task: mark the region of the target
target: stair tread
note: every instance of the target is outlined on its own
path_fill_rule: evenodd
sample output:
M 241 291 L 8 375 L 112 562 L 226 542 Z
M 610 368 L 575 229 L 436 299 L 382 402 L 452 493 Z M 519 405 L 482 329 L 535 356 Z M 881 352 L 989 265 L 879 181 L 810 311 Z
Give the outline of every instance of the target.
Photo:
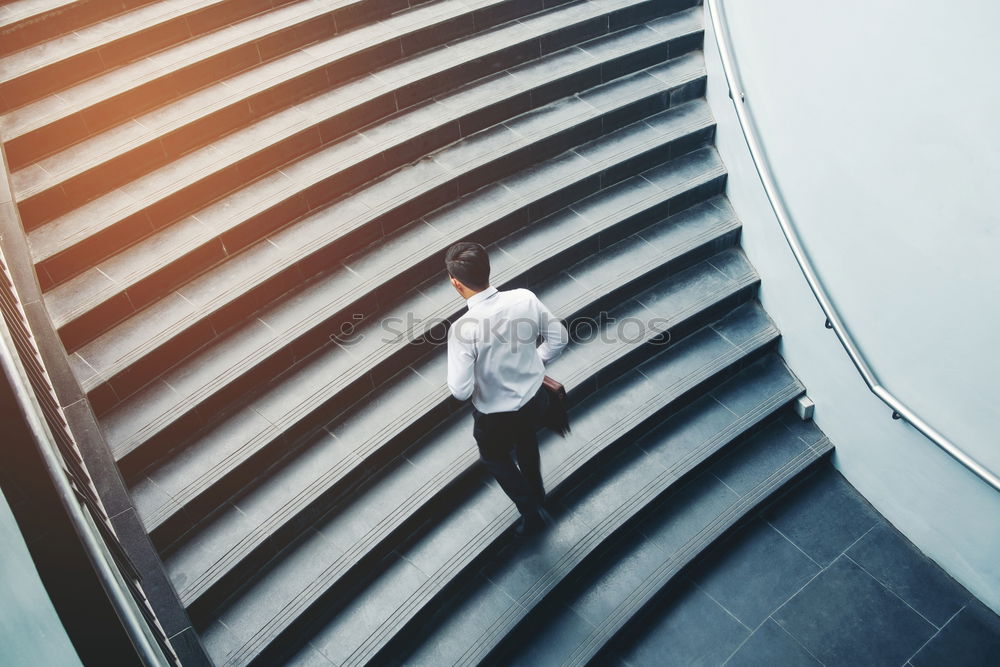
M 294 266 L 298 259 L 321 244 L 342 236 L 344 229 L 372 218 L 371 209 L 360 200 L 382 189 L 381 211 L 390 210 L 413 195 L 413 187 L 426 188 L 432 185 L 423 178 L 446 178 L 450 175 L 427 158 L 351 196 L 294 226 L 278 232 L 239 255 L 239 262 L 228 262 L 184 285 L 181 289 L 77 350 L 83 359 L 106 378 L 112 377 L 183 328 L 193 325 L 283 267 Z M 598 139 L 596 143 L 614 142 L 618 149 L 594 162 L 572 151 L 501 181 L 505 185 L 497 185 L 471 193 L 449 208 L 449 213 L 464 208 L 468 218 L 453 216 L 451 234 L 465 236 L 488 220 L 495 220 L 503 213 L 527 207 L 527 203 L 644 152 L 713 123 L 704 104 L 692 103 L 670 110 L 670 119 L 651 118 Z M 411 265 L 448 245 L 442 241 L 432 248 L 426 244 L 428 224 L 417 220 L 368 251 L 352 256 L 332 279 L 339 280 L 344 272 L 358 272 L 363 285 L 378 285 L 386 276 L 372 271 L 376 266 L 393 268 L 391 275 L 403 269 L 399 255 L 391 252 L 393 246 L 426 247 L 419 256 L 405 256 Z M 253 259 L 257 249 L 269 260 L 264 264 Z M 370 289 L 363 286 L 354 291 L 356 298 Z M 440 230 L 441 216 L 431 219 Z M 327 291 L 327 308 L 332 307 Z M 342 299 L 353 292 L 341 292 Z
M 368 456 L 393 433 L 399 432 L 435 404 L 439 404 L 449 395 L 444 384 L 444 356 L 442 351 L 415 366 L 399 380 L 381 388 L 373 400 L 378 409 L 365 402 L 364 407 L 326 428 L 336 434 L 337 443 L 320 436 L 323 444 L 306 447 L 311 461 L 331 456 L 330 463 L 304 467 L 295 462 L 290 473 L 297 481 L 290 485 L 283 474 L 275 473 L 216 517 L 196 535 L 186 536 L 184 544 L 167 561 L 175 580 L 188 582 L 187 586 L 177 583 L 182 600 L 188 601 L 223 574 L 219 564 L 250 548 L 291 516 L 288 508 L 298 507 L 333 484 L 339 478 L 329 473 L 338 465 L 355 465 Z M 658 291 L 647 290 L 650 300 L 631 299 L 622 306 L 635 314 L 654 311 L 672 313 L 675 319 L 689 314 L 707 293 L 717 300 L 738 289 L 746 282 L 723 276 L 706 261 L 660 282 L 670 282 Z M 582 361 L 580 368 L 561 379 L 571 388 L 582 379 L 582 373 L 613 360 L 623 352 L 612 342 L 596 340 L 575 351 L 574 355 Z M 232 529 L 226 525 L 225 514 L 232 511 L 261 517 L 260 528 L 234 549 Z M 538 293 L 557 314 L 566 315 L 565 305 L 544 287 Z M 351 451 L 357 455 L 344 459 L 346 443 L 357 443 Z M 319 483 L 300 479 L 303 473 L 315 476 Z M 149 481 L 158 488 L 164 487 L 154 475 Z M 197 479 L 198 471 L 192 470 L 186 479 Z M 592 261 L 600 265 L 601 257 L 597 254 Z M 632 332 L 637 335 L 649 336 L 648 332 Z M 182 475 L 173 475 L 178 481 L 186 478 Z M 135 493 L 137 499 L 143 499 L 142 493 Z M 209 552 L 217 555 L 206 559 Z
M 718 237 L 736 229 L 736 221 L 730 217 L 698 219 L 680 214 L 681 221 L 673 218 L 664 221 L 670 227 L 645 231 L 645 237 L 633 237 L 628 244 L 621 242 L 603 254 L 595 255 L 592 263 L 610 269 L 603 283 L 587 286 L 574 282 L 575 295 L 551 293 L 547 285 L 542 293 L 549 297 L 550 307 L 566 317 L 586 306 L 587 301 L 606 293 L 615 280 L 634 279 L 645 274 L 654 266 L 685 251 L 699 236 Z M 359 356 L 338 346 L 315 357 L 292 377 L 283 379 L 273 390 L 250 403 L 247 409 L 269 418 L 275 423 L 287 425 L 301 416 L 303 406 L 323 405 L 336 395 L 342 385 L 329 370 L 357 362 Z M 176 489 L 186 485 L 193 486 L 204 479 L 204 466 L 199 473 L 183 464 L 176 464 L 176 469 L 152 473 L 153 480 Z M 645 251 L 648 256 L 645 266 L 634 260 L 644 252 L 638 243 L 649 243 L 644 239 L 670 236 L 674 236 L 672 247 L 662 246 L 663 257 L 653 257 L 649 245 Z M 725 291 L 730 284 L 734 288 L 754 278 L 745 273 L 731 276 L 716 275 L 716 288 Z M 399 313 L 415 312 L 419 318 L 435 319 L 445 313 L 428 313 L 419 308 L 419 302 L 404 302 L 398 309 Z M 435 377 L 433 388 L 428 396 L 437 401 L 447 395 L 439 381 L 441 377 Z M 218 438 L 231 451 L 254 444 L 230 438 Z M 453 315 L 461 308 L 452 295 L 445 294 L 446 313 Z M 141 514 L 149 521 L 158 514 L 145 511 L 143 493 L 135 492 Z M 688 279 L 683 272 L 674 278 L 674 289 L 683 291 Z M 627 264 L 632 274 L 612 270 L 616 264 Z M 366 336 L 373 341 L 378 332 L 377 325 Z M 496 265 L 497 277 L 503 280 L 504 268 Z M 711 279 L 711 262 L 702 266 L 710 272 L 703 280 Z M 624 258 L 625 252 L 635 252 L 635 258 Z M 426 290 L 422 289 L 418 299 L 426 299 Z M 432 300 L 429 306 L 438 306 L 442 300 Z M 164 481 L 164 477 L 176 480 L 172 485 Z M 559 285 L 558 276 L 549 285 Z M 172 505 L 163 505 L 160 515 Z M 233 423 L 240 423 L 239 417 L 233 417 Z M 512 268 L 523 271 L 524 265 Z M 710 283 L 705 281 L 700 287 L 707 287 Z M 407 345 L 405 338 L 398 344 Z M 568 376 L 567 381 L 572 383 L 574 378 Z M 601 262 L 606 255 L 609 262 Z M 440 283 L 447 287 L 443 278 Z
M 529 78 L 519 76 L 513 90 L 496 92 L 505 81 L 482 82 L 473 89 L 437 98 L 440 104 L 431 103 L 383 123 L 386 128 L 368 128 L 353 141 L 340 140 L 320 156 L 284 167 L 281 172 L 227 197 L 192 216 L 205 221 L 207 226 L 184 220 L 191 232 L 172 234 L 177 240 L 171 245 L 169 228 L 100 264 L 100 271 L 91 269 L 50 292 L 58 321 L 65 318 L 67 309 L 77 313 L 88 305 L 110 297 L 143 277 L 142 267 L 148 265 L 148 246 L 158 248 L 157 265 L 168 263 L 199 243 L 204 244 L 230 230 L 249 214 L 252 201 L 273 203 L 282 191 L 289 198 L 329 171 L 321 168 L 336 159 L 338 145 L 343 147 L 348 164 L 381 149 L 413 136 L 422 126 L 426 131 L 472 112 L 467 103 L 469 94 L 481 89 L 495 93 L 494 99 L 513 96 L 553 77 L 551 70 Z M 267 148 L 269 139 L 280 142 L 342 112 L 344 104 L 356 105 L 384 93 L 384 89 L 372 86 L 373 75 L 282 112 L 150 174 L 122 190 L 115 191 L 31 232 L 30 243 L 35 261 L 43 261 L 88 238 L 93 233 L 127 219 L 146 206 L 143 201 L 171 196 L 181 185 L 169 185 L 170 179 L 180 179 L 180 184 L 194 182 L 223 166 Z M 660 79 L 680 83 L 704 68 L 690 57 L 670 68 L 658 68 L 655 73 Z M 577 68 L 595 65 L 585 51 L 577 49 Z M 152 194 L 142 197 L 143 182 Z M 359 98 L 348 90 L 353 87 L 361 90 Z M 443 61 L 454 65 L 454 56 Z M 168 237 L 166 243 L 157 237 Z
M 246 19 L 238 23 L 182 43 L 137 61 L 110 71 L 8 112 L 2 119 L 2 137 L 5 142 L 79 112 L 96 103 L 170 74 L 177 69 L 213 55 L 253 41 L 278 30 L 326 13 L 332 9 L 326 0 L 301 0 Z M 358 0 L 338 0 L 339 5 Z
M 0 84 L 91 50 L 103 47 L 116 40 L 141 33 L 169 20 L 232 0 L 158 0 L 157 2 L 141 6 L 39 44 L 0 58 Z
M 330 401 L 344 385 L 341 380 L 330 381 L 329 367 L 356 364 L 345 374 L 355 376 L 367 366 L 357 364 L 360 357 L 340 348 L 333 348 L 326 353 L 316 356 L 302 372 L 286 379 L 247 408 L 286 426 Z M 680 214 L 635 236 L 664 256 L 648 259 L 648 265 L 655 265 L 679 253 L 686 243 L 693 243 L 699 237 L 719 236 L 735 229 L 738 223 L 727 214 L 717 218 L 708 211 Z M 618 251 L 610 265 L 625 263 L 631 273 L 609 272 L 603 283 L 587 285 L 574 281 L 567 273 L 563 279 L 549 283 L 546 292 L 553 308 L 567 314 L 575 312 L 586 304 L 586 300 L 607 291 L 610 278 L 631 280 L 647 271 L 649 267 L 630 259 L 622 260 L 624 252 Z M 413 300 L 404 302 L 396 309 L 402 322 L 407 313 L 429 320 L 455 314 L 459 306 L 447 288 L 447 283 L 441 280 L 441 295 L 433 294 L 434 289 L 421 286 Z M 155 525 L 170 513 L 181 509 L 172 499 L 160 499 L 155 492 L 146 493 L 136 488 L 134 492 L 140 507 L 140 513 Z M 516 270 L 523 270 L 527 265 L 504 267 L 501 260 L 507 255 L 501 251 L 493 267 L 500 284 Z M 230 437 L 221 439 L 231 452 L 240 447 L 250 448 L 264 446 L 262 441 L 235 440 Z M 193 486 L 197 482 L 204 483 L 204 476 L 192 472 L 171 475 Z M 446 394 L 439 385 L 428 400 L 440 402 Z M 388 354 L 406 344 L 407 338 L 387 347 Z M 560 283 L 570 283 L 571 294 L 560 288 Z M 638 255 L 650 252 L 629 246 Z M 365 334 L 372 338 L 378 334 L 377 328 Z M 270 431 L 265 436 L 274 438 L 279 431 Z M 746 276 L 729 276 L 742 282 Z M 699 219 L 699 215 L 708 215 L 706 219 Z
M 798 473 L 808 468 L 832 450 L 831 442 L 824 436 L 810 443 L 794 436 L 778 421 L 768 425 L 667 499 L 662 510 L 642 522 L 605 557 L 606 569 L 571 591 L 564 604 L 554 606 L 522 644 L 513 648 L 505 664 L 585 664 L 661 589 L 669 584 L 680 569 L 695 558 L 726 530 L 757 507 Z M 738 493 L 719 479 L 735 469 L 748 483 L 746 489 Z M 568 634 L 560 630 L 571 617 L 579 630 Z
M 264 178 L 228 197 L 99 263 L 82 274 L 48 291 L 45 298 L 56 322 L 60 324 L 129 288 L 199 246 L 221 237 L 254 211 L 252 204 L 259 201 L 263 206 L 302 191 L 327 173 L 319 165 L 356 163 L 422 131 L 428 132 L 458 117 L 460 112 L 450 111 L 447 98 L 424 105 L 337 142 L 319 154 Z M 704 73 L 699 58 L 682 58 L 672 68 L 658 67 L 655 74 L 641 72 L 615 89 L 631 84 L 632 91 L 621 90 L 621 100 L 628 101 L 666 86 L 680 85 Z M 434 161 L 447 169 L 458 170 L 472 157 L 464 155 L 463 147 L 481 148 L 483 142 L 472 135 L 466 144 L 451 147 L 436 154 Z M 512 149 L 522 125 L 531 130 L 529 123 L 518 123 L 516 129 L 506 132 Z M 296 109 L 287 113 L 298 129 L 304 124 L 303 115 Z M 242 138 L 237 134 L 226 144 L 246 147 L 251 137 Z M 43 255 L 46 237 L 41 233 L 32 238 Z M 368 194 L 362 198 L 362 204 L 378 199 L 377 194 Z M 499 133 L 491 133 L 485 139 L 496 141 Z M 580 95 L 580 99 L 589 103 L 587 95 Z
M 289 340 L 302 333 L 303 323 L 310 321 L 311 313 L 321 312 L 330 307 L 330 295 L 341 275 L 345 281 L 357 280 L 355 273 L 344 271 L 300 293 L 293 299 L 277 305 L 260 315 L 260 323 L 255 321 L 162 377 L 178 393 L 162 392 L 158 385 L 145 389 L 101 420 L 110 445 L 119 456 L 137 446 L 176 417 L 181 406 L 205 395 L 231 379 L 226 373 L 245 372 L 268 345 L 274 345 L 278 334 Z M 658 169 L 646 177 L 637 177 L 580 202 L 574 209 L 590 221 L 561 240 L 563 244 L 587 232 L 588 228 L 599 229 L 632 213 L 631 207 L 653 206 L 685 190 L 685 184 L 706 182 L 723 171 L 717 155 L 710 151 L 676 159 L 670 168 Z M 539 261 L 539 250 L 529 253 L 519 248 L 519 240 L 538 233 L 544 227 L 533 225 L 530 233 L 507 238 L 498 245 L 517 261 Z M 415 301 L 403 303 L 402 308 L 412 308 L 431 317 L 450 313 L 446 303 L 459 304 L 453 294 L 445 293 L 446 304 L 423 304 L 419 295 L 414 295 Z M 447 217 L 468 222 L 467 207 L 460 205 L 431 218 L 432 222 Z M 677 245 L 669 236 L 662 241 L 651 231 L 650 242 L 668 252 Z M 567 223 L 552 228 L 572 230 L 576 221 L 571 216 Z M 243 345 L 229 345 L 226 341 L 243 339 Z M 249 362 L 233 359 L 234 355 L 243 355 Z M 251 347 L 245 343 L 251 339 L 256 343 Z M 379 246 L 378 251 L 384 252 L 387 246 Z M 727 212 L 722 219 L 732 219 Z M 497 277 L 503 275 L 495 267 Z
M 755 297 L 760 278 L 739 246 L 740 223 L 725 197 L 726 169 L 714 147 L 715 123 L 704 95 L 703 8 L 697 0 L 185 0 L 130 0 L 103 7 L 85 0 L 54 22 L 66 0 L 0 0 L 0 28 L 13 36 L 0 52 L 0 136 L 45 306 L 177 597 L 212 664 L 484 664 L 513 653 L 518 663 L 538 663 L 539 637 L 579 620 L 559 662 L 593 663 L 661 586 L 765 497 L 833 448 L 818 429 L 776 417 L 803 388 L 778 354 L 780 333 Z M 467 238 L 489 247 L 493 283 L 504 290 L 527 285 L 561 318 L 596 316 L 603 335 L 577 336 L 548 370 L 569 389 L 572 434 L 540 434 L 544 473 L 558 522 L 535 541 L 512 540 L 517 510 L 479 463 L 467 407 L 449 396 L 442 332 L 465 309 L 439 264 L 445 247 Z M 639 577 L 625 562 L 642 548 L 661 554 Z M 32 31 L 7 15 L 32 3 L 43 14 Z M 698 503 L 708 479 L 731 503 Z M 632 335 L 606 336 L 619 322 L 637 323 Z M 607 597 L 605 578 L 627 597 Z M 336 335 L 353 319 L 356 336 Z
M 469 431 L 466 411 L 463 418 L 451 420 L 405 454 L 405 460 L 363 490 L 350 506 L 315 525 L 318 533 L 338 547 L 323 557 L 328 565 L 322 576 L 311 578 L 306 586 L 279 583 L 284 568 L 266 572 L 242 593 L 218 618 L 245 643 L 238 653 L 227 656 L 231 662 L 242 662 L 257 653 L 276 636 L 277 631 L 305 609 L 362 554 L 367 552 L 407 515 L 416 510 L 458 474 L 475 464 L 477 457 Z M 545 448 L 563 456 L 562 474 L 567 475 L 600 449 L 661 410 L 680 394 L 755 349 L 776 339 L 777 331 L 768 323 L 746 348 L 737 347 L 710 328 L 704 328 L 642 363 L 615 383 L 627 383 L 626 376 L 641 376 L 641 383 L 620 395 L 608 396 L 609 390 L 584 399 L 572 412 L 573 433 L 564 440 L 545 437 Z M 228 647 L 216 646 L 212 631 L 203 635 L 208 649 L 220 663 Z M 572 352 L 561 358 L 566 366 L 572 361 Z M 663 378 L 673 373 L 673 382 L 662 382 Z M 509 521 L 513 521 L 515 510 L 508 509 Z M 609 423 L 608 415 L 617 415 L 617 421 Z M 558 363 L 552 369 L 558 377 Z M 335 553 L 344 549 L 344 557 Z M 596 416 L 597 405 L 602 415 Z
M 0 27 L 7 27 L 46 12 L 71 4 L 77 0 L 20 0 L 13 2 L 8 2 L 0 6 Z
M 17 199 L 22 200 L 129 150 L 158 141 L 170 132 L 241 101 L 245 103 L 252 95 L 283 84 L 309 71 L 318 71 L 340 60 L 384 43 L 399 39 L 430 22 L 440 22 L 471 11 L 476 7 L 449 0 L 449 12 L 422 10 L 423 16 L 410 10 L 374 24 L 337 34 L 317 44 L 310 45 L 226 78 L 182 98 L 143 114 L 130 121 L 109 129 L 37 162 L 43 171 L 27 167 L 14 172 L 12 179 Z M 344 83 L 347 96 L 366 90 L 356 81 Z M 375 82 L 371 74 L 363 78 L 370 90 Z M 379 83 L 380 93 L 392 88 L 385 83 Z M 454 55 L 454 49 L 441 47 L 445 51 Z M 423 56 L 417 55 L 412 59 L 426 61 Z M 399 67 L 404 63 L 397 63 L 387 68 Z
M 553 587 L 632 519 L 653 504 L 662 493 L 688 479 L 694 468 L 800 393 L 804 388 L 772 353 L 655 427 L 656 439 L 648 434 L 625 446 L 610 466 L 605 466 L 577 488 L 559 501 L 558 521 L 538 540 L 525 546 L 511 544 L 484 563 L 477 561 L 476 570 L 511 597 L 509 606 L 475 606 L 460 613 L 468 631 L 456 636 L 446 632 L 431 632 L 426 645 L 446 644 L 452 653 L 433 664 L 450 664 L 460 657 L 467 664 L 482 660 L 513 627 L 543 600 Z M 310 642 L 336 664 L 356 664 L 370 659 L 417 614 L 429 613 L 423 607 L 457 575 L 459 565 L 470 560 L 463 550 L 469 535 L 499 534 L 511 524 L 498 519 L 497 497 L 483 489 L 474 497 L 474 510 L 463 504 L 462 511 L 450 514 L 415 544 L 399 554 L 400 560 L 414 565 L 429 578 L 417 586 L 395 586 L 391 592 L 375 583 L 319 631 Z M 730 392 L 748 394 L 749 412 L 735 413 L 714 398 Z M 543 472 L 558 466 L 543 453 Z M 375 611 L 367 614 L 356 613 L 361 606 Z M 476 591 L 463 589 L 461 598 Z
M 188 122 L 193 122 L 207 114 L 318 66 L 313 57 L 299 51 L 205 89 L 165 107 L 148 113 L 13 174 L 12 180 L 19 199 L 47 188 L 136 146 L 145 145 Z M 288 109 L 289 124 L 302 126 L 317 125 L 325 119 L 359 106 L 403 85 L 460 65 L 489 51 L 479 43 L 485 37 L 477 34 L 346 83 Z M 30 242 L 35 262 L 45 260 L 135 212 L 143 205 L 142 192 L 129 187 L 130 195 L 119 188 L 30 232 Z M 572 48 L 564 56 L 545 56 L 542 61 L 553 69 L 523 66 L 510 69 L 518 74 L 518 86 L 537 85 L 559 73 L 558 67 L 566 67 L 570 54 L 586 60 L 594 57 L 580 49 Z M 158 176 L 141 179 L 157 197 L 167 196 L 171 189 L 162 187 L 165 176 L 190 180 L 198 171 L 187 167 L 183 169 L 164 169 Z M 495 48 L 522 41 L 534 31 L 549 29 L 535 18 L 518 23 L 520 31 Z M 469 94 L 439 96 L 452 114 L 461 111 L 469 102 Z M 640 40 L 629 40 L 602 54 L 603 59 L 630 52 L 645 43 Z M 223 165 L 236 158 L 213 152 L 205 159 L 188 158 L 188 162 Z M 238 155 L 248 152 L 245 142 L 229 141 Z M 265 140 L 275 132 L 272 120 L 264 137 L 255 137 L 255 142 Z M 404 77 L 388 75 L 400 69 L 412 70 Z M 680 23 L 676 30 L 686 29 L 687 23 Z M 663 40 L 664 36 L 650 34 L 653 39 Z

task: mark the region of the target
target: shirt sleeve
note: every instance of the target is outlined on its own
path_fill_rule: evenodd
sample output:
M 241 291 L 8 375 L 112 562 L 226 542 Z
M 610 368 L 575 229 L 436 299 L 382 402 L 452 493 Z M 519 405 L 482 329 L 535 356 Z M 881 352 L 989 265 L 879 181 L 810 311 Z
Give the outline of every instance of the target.
M 542 362 L 546 365 L 560 355 L 569 340 L 568 332 L 564 324 L 556 317 L 548 309 L 537 297 L 535 301 L 539 312 L 539 326 L 543 341 L 536 350 Z
M 471 398 L 475 384 L 474 376 L 475 350 L 473 335 L 473 328 L 468 321 L 459 320 L 449 329 L 448 340 L 448 356 L 447 383 L 450 391 L 455 398 L 463 401 Z

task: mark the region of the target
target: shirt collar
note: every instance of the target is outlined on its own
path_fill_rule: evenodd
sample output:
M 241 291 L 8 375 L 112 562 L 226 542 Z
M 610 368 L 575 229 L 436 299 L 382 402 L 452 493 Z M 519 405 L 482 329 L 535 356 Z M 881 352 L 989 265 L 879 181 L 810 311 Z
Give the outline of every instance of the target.
M 470 310 L 477 305 L 499 292 L 494 286 L 490 286 L 472 296 L 467 301 L 467 306 Z

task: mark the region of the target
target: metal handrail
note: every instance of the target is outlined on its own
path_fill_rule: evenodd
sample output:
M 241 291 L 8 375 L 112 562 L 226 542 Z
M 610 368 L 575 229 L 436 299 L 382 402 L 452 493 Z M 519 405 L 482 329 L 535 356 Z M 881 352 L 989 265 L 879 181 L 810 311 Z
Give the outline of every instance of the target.
M 706 7 L 719 51 L 729 91 L 742 132 L 756 170 L 768 200 L 793 255 L 809 286 L 826 317 L 826 327 L 832 329 L 869 389 L 892 410 L 892 418 L 905 420 L 940 448 L 996 490 L 1000 492 L 1000 478 L 949 440 L 917 415 L 882 385 L 844 325 L 809 260 L 787 210 L 755 131 L 731 52 L 729 35 L 724 22 L 724 11 L 721 6 L 721 0 L 706 0 Z

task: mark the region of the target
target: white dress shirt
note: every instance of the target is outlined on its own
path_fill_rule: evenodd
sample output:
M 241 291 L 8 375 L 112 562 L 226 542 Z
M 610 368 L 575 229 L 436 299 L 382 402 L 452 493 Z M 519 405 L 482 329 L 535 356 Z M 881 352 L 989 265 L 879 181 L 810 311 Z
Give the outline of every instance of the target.
M 545 375 L 544 366 L 559 355 L 568 342 L 568 333 L 564 325 L 527 289 L 500 291 L 491 286 L 467 299 L 468 311 L 453 324 L 448 335 L 448 385 L 452 394 L 461 401 L 471 398 L 476 409 L 483 413 L 513 411 L 522 407 L 535 395 Z M 544 339 L 541 345 L 535 347 L 539 334 Z

